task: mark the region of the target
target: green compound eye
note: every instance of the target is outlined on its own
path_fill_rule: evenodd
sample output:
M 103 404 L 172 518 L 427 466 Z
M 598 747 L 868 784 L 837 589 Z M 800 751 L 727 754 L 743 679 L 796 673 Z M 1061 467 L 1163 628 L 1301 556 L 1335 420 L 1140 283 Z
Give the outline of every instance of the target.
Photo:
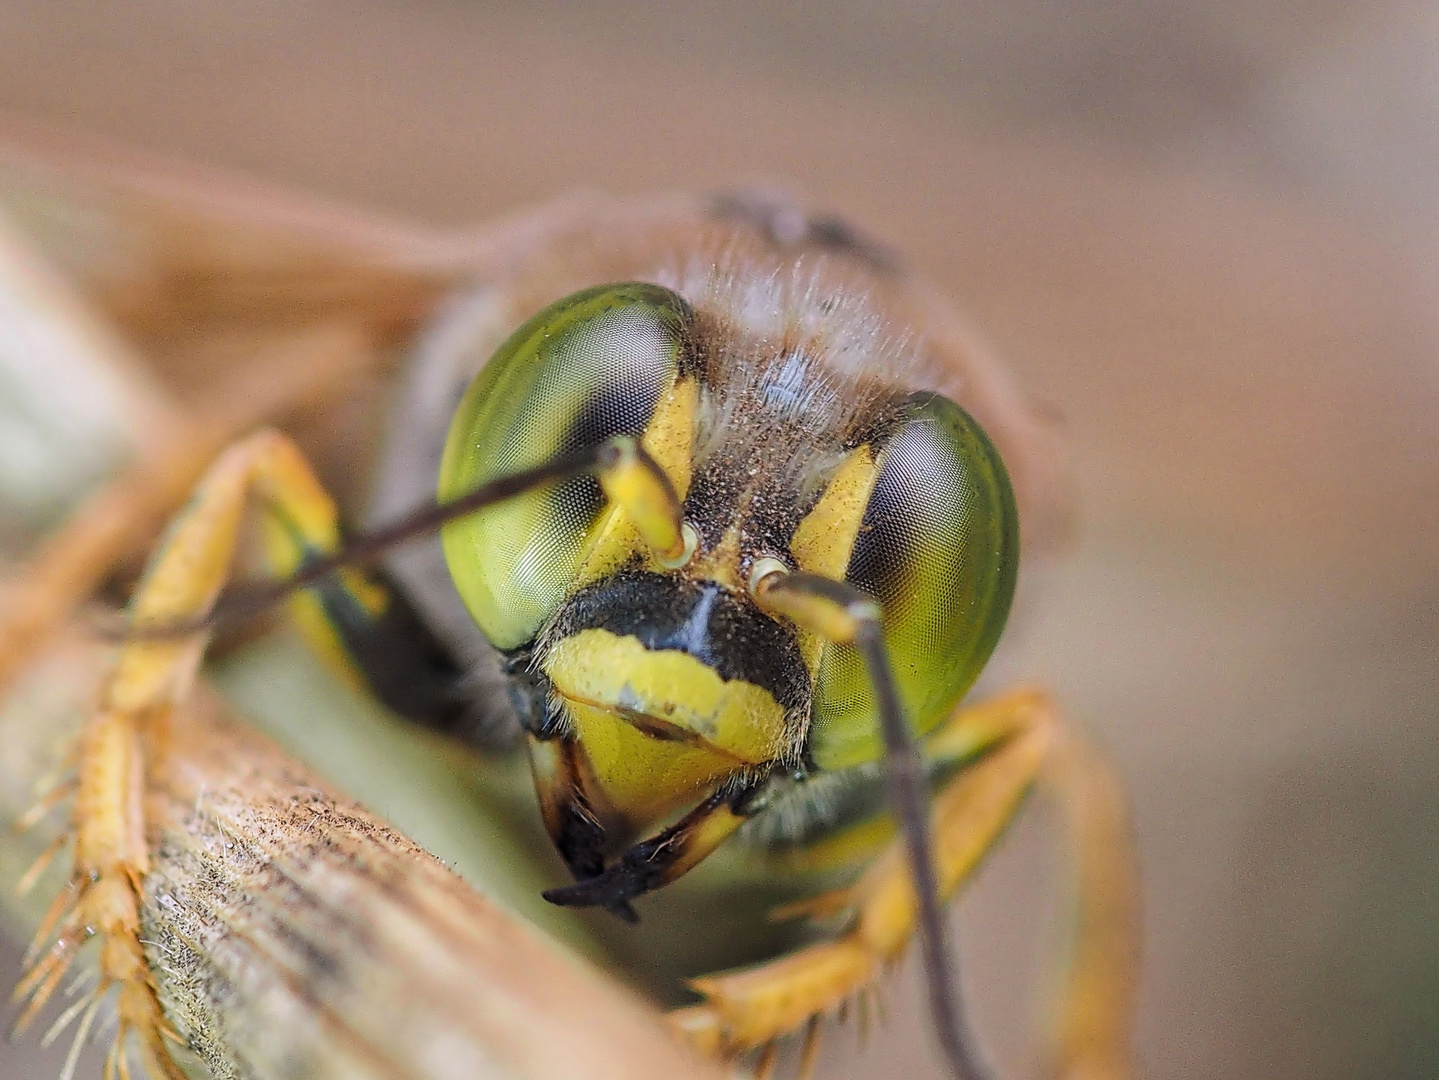
M 878 472 L 848 564 L 846 580 L 878 600 L 883 607 L 885 638 L 908 719 L 919 736 L 936 728 L 979 676 L 1003 629 L 1015 589 L 1019 550 L 1017 511 L 1008 477 L 997 451 L 977 423 L 949 399 L 926 393 L 911 396 L 909 418 L 881 447 Z M 812 752 L 816 764 L 825 769 L 844 768 L 882 757 L 873 693 L 862 660 L 854 647 L 829 644 L 823 652 L 816 682 Z
M 437 488 L 440 500 L 452 499 L 498 476 L 541 465 L 562 453 L 597 444 L 616 435 L 642 436 L 679 376 L 691 316 L 687 304 L 673 292 L 653 284 L 631 283 L 592 288 L 563 299 L 530 319 L 500 348 L 468 389 L 451 424 Z M 581 477 L 523 495 L 443 526 L 441 538 L 454 583 L 481 629 L 496 647 L 507 650 L 529 642 L 575 586 L 607 505 L 596 479 Z

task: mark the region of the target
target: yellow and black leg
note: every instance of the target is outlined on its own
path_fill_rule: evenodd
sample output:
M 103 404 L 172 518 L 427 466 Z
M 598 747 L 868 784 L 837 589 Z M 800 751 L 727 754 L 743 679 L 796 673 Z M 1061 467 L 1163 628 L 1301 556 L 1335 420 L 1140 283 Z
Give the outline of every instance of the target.
M 362 573 L 353 571 L 324 578 L 290 603 L 310 644 L 347 678 L 362 685 L 365 690 L 397 715 L 421 727 L 458 739 L 481 751 L 495 748 L 496 734 L 514 729 L 510 706 L 504 701 L 482 696 L 467 687 L 470 678 L 463 664 L 423 619 L 382 568 Z
M 170 710 L 188 691 L 208 636 L 201 630 L 186 635 L 128 641 L 121 648 L 78 745 L 71 825 L 74 847 L 72 876 L 37 934 L 29 969 L 15 993 L 29 1002 L 20 1022 L 26 1023 L 50 1000 L 83 943 L 92 935 L 99 939 L 99 982 L 82 1010 L 66 1012 L 79 1020 L 76 1044 L 82 1043 L 101 1000 L 114 988 L 120 1022 L 107 1074 L 125 1070 L 126 1047 L 132 1034 L 153 1075 L 180 1078 L 164 1043 L 168 1033 L 154 990 L 140 937 L 139 889 L 149 863 L 143 806 L 146 783 L 164 766 Z M 248 501 L 253 496 L 309 547 L 329 551 L 339 540 L 334 506 L 292 444 L 281 436 L 265 431 L 234 446 L 211 467 L 190 501 L 169 527 L 130 603 L 127 616 L 131 629 L 182 624 L 204 615 L 226 581 Z
M 1041 692 L 1018 692 L 960 710 L 925 743 L 931 763 L 960 762 L 961 768 L 935 795 L 930 817 L 935 875 L 940 899 L 948 900 L 960 889 L 1018 811 L 1026 795 L 1037 783 L 1055 792 L 1066 811 L 1078 864 L 1078 926 L 1054 1048 L 1054 1074 L 1090 1080 L 1122 1080 L 1129 1075 L 1129 1029 L 1137 971 L 1137 885 L 1125 810 L 1117 782 L 1100 756 L 1075 742 L 1058 724 L 1051 701 Z M 698 979 L 692 984 L 705 1001 L 672 1014 L 675 1025 L 702 1046 L 716 1053 L 735 1054 L 758 1049 L 840 1010 L 870 988 L 914 936 L 919 908 L 902 838 L 894 840 L 867 867 L 853 886 L 799 907 L 807 915 L 850 914 L 848 928 L 838 939 L 819 943 L 758 967 Z

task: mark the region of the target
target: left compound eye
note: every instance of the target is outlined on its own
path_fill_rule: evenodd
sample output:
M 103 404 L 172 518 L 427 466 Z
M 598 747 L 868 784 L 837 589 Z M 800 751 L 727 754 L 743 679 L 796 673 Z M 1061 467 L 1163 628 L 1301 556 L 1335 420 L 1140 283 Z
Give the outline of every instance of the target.
M 468 390 L 451 424 L 439 480 L 440 500 L 452 499 L 498 476 L 544 464 L 556 455 L 597 444 L 617 435 L 642 436 L 679 377 L 691 317 L 687 304 L 675 293 L 652 284 L 632 283 L 603 286 L 577 293 L 545 309 L 522 326 L 495 354 Z M 594 478 L 582 477 L 528 493 L 444 526 L 441 535 L 452 578 L 479 626 L 496 647 L 509 650 L 529 641 L 573 588 L 606 505 Z
M 909 398 L 906 420 L 879 448 L 878 470 L 848 562 L 845 579 L 882 604 L 885 639 L 907 716 L 917 735 L 927 734 L 943 720 L 979 675 L 1003 629 L 1015 588 L 1019 549 L 1017 514 L 1010 483 L 999 455 L 977 422 L 952 401 L 926 392 Z M 881 757 L 873 694 L 863 662 L 853 646 L 826 645 L 816 680 L 812 753 L 822 768 L 840 768 Z

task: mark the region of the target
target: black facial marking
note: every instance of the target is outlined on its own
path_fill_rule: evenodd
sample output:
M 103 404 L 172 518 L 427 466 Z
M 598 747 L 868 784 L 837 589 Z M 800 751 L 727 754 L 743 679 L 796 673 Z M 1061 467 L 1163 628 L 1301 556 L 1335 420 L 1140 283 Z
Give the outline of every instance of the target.
M 809 679 L 793 632 L 761 612 L 749 599 L 710 581 L 690 581 L 663 575 L 626 571 L 577 592 L 560 610 L 552 634 L 557 639 L 588 629 L 603 629 L 620 636 L 635 637 L 650 651 L 683 651 L 715 670 L 724 680 L 744 680 L 767 690 L 787 712 L 806 708 L 810 693 Z
M 750 552 L 771 552 L 784 550 L 806 512 L 811 509 L 821 493 L 817 491 L 811 499 L 802 503 L 797 492 L 766 490 L 755 493 L 741 526 L 742 547 Z
M 851 427 L 845 434 L 844 445 L 845 450 L 852 450 L 867 444 L 873 447 L 880 446 L 902 428 L 913 411 L 913 396 L 891 392 L 886 394 L 859 418 L 860 422 Z
M 693 524 L 704 549 L 713 548 L 719 544 L 727 527 L 733 519 L 737 495 L 732 483 L 726 479 L 725 470 L 708 464 L 693 477 L 684 502 L 685 520 Z
M 742 550 L 754 552 L 782 552 L 795 529 L 820 497 L 822 489 L 800 493 L 782 455 L 792 451 L 799 436 L 789 440 L 777 438 L 766 454 L 756 453 L 739 460 L 721 453 L 708 457 L 696 472 L 684 501 L 685 520 L 695 525 L 703 550 L 717 546 L 730 526 L 738 526 Z

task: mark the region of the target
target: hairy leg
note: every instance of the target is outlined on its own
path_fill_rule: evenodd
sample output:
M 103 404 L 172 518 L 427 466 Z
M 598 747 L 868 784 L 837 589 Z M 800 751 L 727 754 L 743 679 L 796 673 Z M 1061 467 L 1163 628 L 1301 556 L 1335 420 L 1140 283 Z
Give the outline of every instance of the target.
M 965 761 L 981 754 L 935 795 L 932 811 L 936 872 L 941 898 L 949 899 L 961 888 L 1013 818 L 1031 787 L 1041 782 L 1054 790 L 1065 810 L 1078 863 L 1078 938 L 1067 980 L 1053 1054 L 1057 1076 L 1120 1080 L 1129 1075 L 1129 1028 L 1137 966 L 1137 889 L 1123 800 L 1106 762 L 1062 731 L 1047 695 L 1024 690 L 959 710 L 925 745 L 932 758 Z M 848 929 L 835 940 L 819 943 L 760 966 L 693 980 L 705 1002 L 671 1014 L 675 1025 L 704 1048 L 728 1055 L 762 1048 L 861 997 L 908 944 L 915 931 L 916 901 L 901 840 L 895 840 L 869 865 L 854 885 L 798 906 L 797 911 L 814 915 L 850 914 Z
M 169 1033 L 154 992 L 140 935 L 139 889 L 149 864 L 144 807 L 147 782 L 164 768 L 170 710 L 188 691 L 202 656 L 206 634 L 185 637 L 130 640 L 120 648 L 93 715 L 77 743 L 71 824 L 74 852 L 72 876 L 50 911 L 33 945 L 29 969 L 15 993 L 29 1000 L 20 1025 L 28 1023 L 49 1001 L 81 948 L 92 935 L 99 942 L 99 982 L 83 1004 L 63 1014 L 60 1025 L 78 1017 L 77 1044 L 82 1041 L 101 999 L 113 989 L 117 995 L 119 1028 L 108 1071 L 124 1070 L 127 1039 L 132 1033 L 152 1075 L 181 1078 L 165 1044 Z M 180 623 L 206 613 L 228 578 L 236 542 L 251 497 L 256 498 L 267 516 L 280 518 L 311 547 L 329 551 L 339 542 L 335 508 L 294 446 L 278 433 L 261 432 L 232 447 L 212 466 L 159 545 L 126 612 L 131 627 Z

